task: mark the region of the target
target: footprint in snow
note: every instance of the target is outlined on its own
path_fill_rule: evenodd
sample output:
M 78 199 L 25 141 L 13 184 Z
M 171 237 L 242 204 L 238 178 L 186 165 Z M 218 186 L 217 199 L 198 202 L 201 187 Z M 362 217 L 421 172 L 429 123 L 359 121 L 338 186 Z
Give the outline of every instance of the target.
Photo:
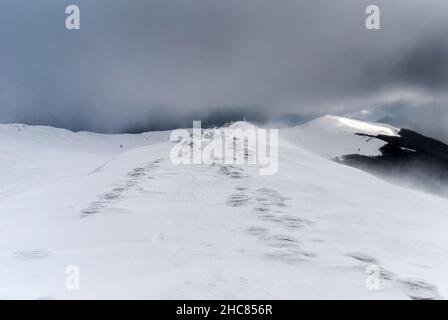
M 251 226 L 246 229 L 246 232 L 254 236 L 266 236 L 268 233 L 268 229 L 267 229 L 263 227 L 255 226 Z
M 23 259 L 39 259 L 47 257 L 49 254 L 50 253 L 46 250 L 25 250 L 23 251 L 18 251 L 14 253 L 14 255 L 16 258 Z
M 160 162 L 164 159 L 158 159 L 144 166 L 135 168 L 128 172 L 127 175 L 128 179 L 119 186 L 115 187 L 111 190 L 99 196 L 99 200 L 93 202 L 86 208 L 81 211 L 81 216 L 84 217 L 93 215 L 98 213 L 106 209 L 110 204 L 118 201 L 123 195 L 126 191 L 132 188 L 136 188 L 145 178 L 149 179 L 153 179 L 155 177 L 150 176 L 149 173 L 158 168 Z M 139 188 L 139 192 L 144 192 L 144 189 Z M 111 212 L 115 212 L 118 210 L 111 210 Z
M 269 246 L 277 248 L 298 248 L 299 244 L 299 241 L 295 238 L 291 236 L 287 235 L 275 235 L 268 237 L 266 240 Z
M 366 254 L 362 253 L 352 253 L 348 254 L 348 256 L 354 259 L 365 263 L 372 264 L 378 264 L 378 260 Z
M 440 298 L 437 287 L 434 285 L 430 284 L 423 280 L 419 279 L 397 279 L 399 285 L 402 289 L 411 299 L 416 300 L 434 300 Z
M 249 197 L 243 194 L 233 194 L 228 197 L 226 202 L 228 206 L 235 207 L 237 207 L 245 205 L 250 200 Z
M 285 227 L 285 228 L 294 230 L 295 229 L 299 229 L 311 224 L 309 220 L 294 216 L 290 215 L 283 215 L 277 218 L 280 224 Z
M 225 166 L 220 166 L 220 173 L 230 177 L 230 178 L 235 179 L 239 179 L 247 177 L 247 176 L 243 174 L 243 170 L 242 168 L 230 165 L 223 165 Z
M 382 280 L 390 281 L 394 281 L 404 292 L 407 296 L 414 300 L 431 300 L 440 299 L 441 297 L 436 286 L 429 283 L 424 280 L 420 279 L 404 278 L 397 278 L 393 273 L 382 268 L 380 268 L 380 275 Z M 378 260 L 366 254 L 360 253 L 354 253 L 347 255 L 359 261 L 369 264 L 378 264 Z

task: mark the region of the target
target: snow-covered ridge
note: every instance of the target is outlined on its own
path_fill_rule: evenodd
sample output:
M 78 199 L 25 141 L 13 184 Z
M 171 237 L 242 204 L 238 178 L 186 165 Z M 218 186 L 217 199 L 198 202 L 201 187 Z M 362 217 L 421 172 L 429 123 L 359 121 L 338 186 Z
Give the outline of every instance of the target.
M 73 132 L 68 130 L 44 126 L 31 126 L 20 124 L 0 124 L 0 168 L 4 168 L 0 172 L 0 197 L 35 188 L 83 174 L 89 172 L 118 154 L 143 146 L 168 141 L 169 132 L 153 132 L 138 134 L 100 134 L 89 132 Z
M 363 134 L 371 136 L 382 135 L 397 136 L 400 129 L 384 124 L 373 123 L 339 116 L 328 115 L 316 119 L 303 125 L 292 128 L 282 130 L 283 136 L 294 143 L 320 155 L 330 159 L 348 154 L 375 155 L 381 155 L 379 150 L 386 142 L 376 139 L 358 135 Z
M 294 143 L 328 159 L 332 159 L 336 161 L 368 172 L 388 181 L 441 196 L 448 197 L 448 177 L 446 173 L 448 169 L 448 146 L 441 142 L 408 129 L 399 129 L 389 125 L 336 116 L 325 116 L 298 127 L 286 131 L 285 136 Z
M 157 143 L 168 137 L 169 132 L 150 132 L 138 134 L 102 134 L 84 131 L 76 132 L 64 129 L 45 126 L 32 126 L 21 124 L 0 124 L 0 147 L 9 146 L 25 145 L 32 147 L 47 149 L 60 148 L 73 149 L 89 149 L 96 152 L 100 151 L 107 152 L 120 152 L 142 146 L 148 144 Z
M 0 193 L 0 274 L 0 297 L 30 299 L 91 299 L 96 298 L 177 299 L 435 299 L 448 296 L 446 272 L 448 264 L 448 243 L 446 233 L 448 201 L 392 185 L 354 168 L 340 165 L 303 149 L 306 141 L 315 149 L 334 151 L 331 147 L 362 148 L 361 152 L 373 151 L 378 139 L 353 135 L 353 128 L 330 116 L 306 125 L 281 131 L 279 142 L 279 172 L 272 176 L 261 176 L 253 166 L 220 164 L 206 165 L 174 165 L 169 158 L 172 143 L 160 134 L 102 136 L 91 134 L 76 134 L 49 128 L 0 128 L 4 144 L 0 144 L 0 173 L 4 193 Z M 79 266 L 81 274 L 81 290 L 66 290 L 66 271 L 67 265 Z M 366 289 L 366 268 L 372 264 L 380 268 L 381 282 L 379 290 Z M 152 143 L 122 151 L 119 144 L 128 145 L 146 136 Z

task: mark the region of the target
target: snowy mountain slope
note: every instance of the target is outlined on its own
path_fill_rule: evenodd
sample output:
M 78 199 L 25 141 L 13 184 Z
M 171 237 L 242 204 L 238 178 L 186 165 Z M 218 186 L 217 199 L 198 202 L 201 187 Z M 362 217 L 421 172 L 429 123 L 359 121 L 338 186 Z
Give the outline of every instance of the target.
M 244 298 L 327 299 L 442 298 L 448 296 L 448 243 L 446 233 L 448 200 L 394 186 L 356 169 L 338 164 L 311 153 L 284 138 L 282 133 L 279 150 L 279 172 L 273 176 L 260 176 L 257 167 L 252 165 L 175 165 L 170 162 L 169 155 L 172 143 L 167 140 L 119 153 L 111 153 L 106 163 L 98 167 L 99 158 L 79 164 L 80 168 L 63 179 L 56 179 L 37 188 L 27 188 L 28 179 L 16 181 L 22 192 L 0 197 L 0 298 L 53 298 L 57 299 L 98 298 L 201 298 Z M 53 174 L 51 167 L 77 167 L 79 158 L 56 157 L 51 164 L 40 163 L 41 175 Z M 366 269 L 370 264 L 381 269 L 381 281 L 379 291 L 366 289 Z M 80 269 L 80 290 L 66 290 L 66 265 L 77 265 Z M 84 150 L 95 150 L 99 137 L 93 135 L 82 141 Z M 32 158 L 36 150 L 24 148 L 19 151 L 27 158 Z M 36 157 L 36 162 L 47 162 L 45 158 Z
M 36 188 L 50 182 L 55 182 L 85 174 L 92 170 L 92 166 L 99 166 L 116 154 L 141 146 L 168 140 L 168 132 L 156 132 L 133 135 L 106 135 L 83 132 L 76 133 L 66 130 L 40 126 L 29 126 L 18 124 L 0 124 L 0 167 L 5 169 L 0 170 L 0 196 L 17 193 L 25 189 Z
M 361 169 L 394 183 L 411 188 L 415 188 L 441 196 L 448 197 L 448 146 L 440 141 L 422 135 L 412 130 L 395 128 L 388 125 L 363 121 L 345 117 L 325 116 L 304 125 L 282 131 L 284 136 L 290 141 L 327 158 L 335 160 L 341 163 Z
M 377 135 L 381 134 L 393 136 L 397 136 L 399 129 L 383 124 L 373 123 L 344 117 L 334 116 L 325 116 L 296 127 L 282 130 L 283 136 L 290 141 L 329 159 L 348 154 L 359 154 L 368 156 L 381 154 L 379 149 L 386 144 L 384 141 L 356 135 L 356 133 L 361 133 L 371 135 Z

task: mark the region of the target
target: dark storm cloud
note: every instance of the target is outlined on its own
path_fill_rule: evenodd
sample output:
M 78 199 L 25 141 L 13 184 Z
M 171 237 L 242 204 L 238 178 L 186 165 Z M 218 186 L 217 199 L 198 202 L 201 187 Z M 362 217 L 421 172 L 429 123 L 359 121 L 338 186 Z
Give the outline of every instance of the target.
M 297 115 L 301 118 L 328 113 L 347 112 L 365 107 L 409 103 L 417 106 L 422 99 L 421 109 L 429 104 L 440 106 L 443 114 L 448 75 L 446 38 L 448 6 L 445 0 L 337 0 L 117 0 L 40 0 L 3 0 L 0 5 L 0 122 L 21 122 L 109 132 L 161 129 L 189 125 L 191 118 L 202 119 L 210 124 L 242 117 L 261 121 L 286 115 Z M 366 31 L 364 10 L 370 3 L 380 6 L 382 31 Z M 65 6 L 76 3 L 81 8 L 81 30 L 69 32 L 65 28 Z
M 397 53 L 386 61 L 376 61 L 367 67 L 365 71 L 369 76 L 367 85 L 371 87 L 375 86 L 380 88 L 384 86 L 385 82 L 389 85 L 407 87 L 413 87 L 422 88 L 430 92 L 437 93 L 437 91 L 445 91 L 448 87 L 448 41 L 443 41 L 442 37 L 438 38 L 433 38 L 416 43 L 406 50 Z
M 410 84 L 420 85 L 425 87 L 429 90 L 446 89 L 448 88 L 448 43 L 445 41 L 441 42 L 435 42 L 424 44 L 416 48 L 411 52 L 406 55 L 402 62 L 398 64 L 397 76 Z

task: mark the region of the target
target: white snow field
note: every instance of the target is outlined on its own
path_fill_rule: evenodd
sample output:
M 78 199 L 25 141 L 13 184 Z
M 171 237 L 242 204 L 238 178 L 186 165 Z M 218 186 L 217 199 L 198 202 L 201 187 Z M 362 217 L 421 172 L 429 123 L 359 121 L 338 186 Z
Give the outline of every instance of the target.
M 379 143 L 349 133 L 360 130 L 396 133 L 393 128 L 326 116 L 302 127 L 283 130 L 280 135 L 278 174 L 271 176 L 261 176 L 256 165 L 173 165 L 169 158 L 171 146 L 168 132 L 157 132 L 138 135 L 102 135 L 90 133 L 77 133 L 46 127 L 31 127 L 19 125 L 0 125 L 0 299 L 363 299 L 442 299 L 448 295 L 448 200 L 392 185 L 357 169 L 341 165 L 325 159 L 354 148 L 368 154 L 376 151 Z M 72 264 L 80 268 L 79 289 L 66 286 L 66 268 Z M 335 133 L 334 141 L 322 141 L 319 130 Z

